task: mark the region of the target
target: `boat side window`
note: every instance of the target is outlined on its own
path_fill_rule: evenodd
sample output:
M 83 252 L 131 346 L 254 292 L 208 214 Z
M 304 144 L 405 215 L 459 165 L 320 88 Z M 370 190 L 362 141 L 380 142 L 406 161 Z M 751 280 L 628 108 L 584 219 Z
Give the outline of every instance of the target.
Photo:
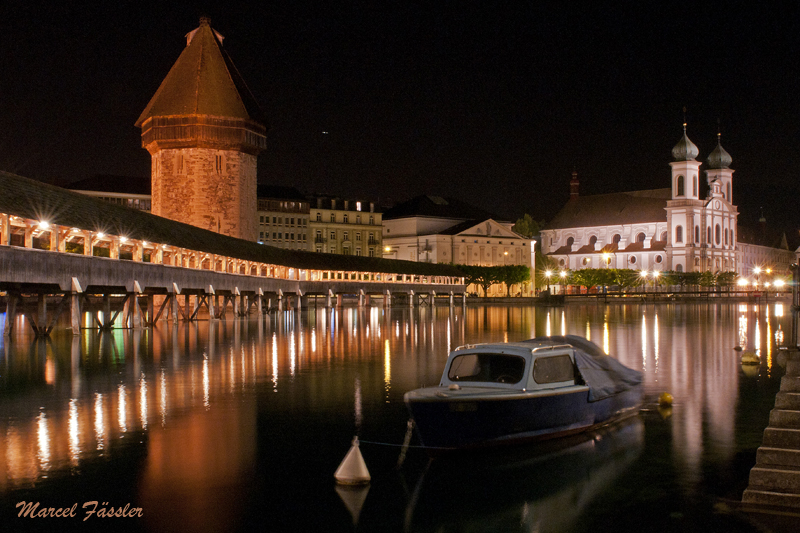
M 572 361 L 568 354 L 545 357 L 540 357 L 535 360 L 533 368 L 533 377 L 537 384 L 542 384 L 569 381 L 574 379 L 574 369 Z
M 518 383 L 524 377 L 525 362 L 524 358 L 518 356 L 503 354 L 481 353 L 473 353 L 460 355 L 454 358 L 448 372 L 448 378 L 452 381 L 490 382 L 511 384 Z

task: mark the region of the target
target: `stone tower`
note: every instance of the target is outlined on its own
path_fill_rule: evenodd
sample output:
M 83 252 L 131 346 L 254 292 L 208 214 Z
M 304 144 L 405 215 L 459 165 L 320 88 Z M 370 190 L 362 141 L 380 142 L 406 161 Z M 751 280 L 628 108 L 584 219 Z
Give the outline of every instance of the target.
M 209 19 L 201 18 L 199 27 L 186 35 L 187 45 L 137 121 L 136 126 L 142 128 L 142 145 L 151 155 L 152 214 L 167 218 L 231 236 L 252 241 L 257 239 L 256 177 L 258 155 L 266 146 L 266 125 L 261 110 L 222 46 L 223 37 L 209 26 Z

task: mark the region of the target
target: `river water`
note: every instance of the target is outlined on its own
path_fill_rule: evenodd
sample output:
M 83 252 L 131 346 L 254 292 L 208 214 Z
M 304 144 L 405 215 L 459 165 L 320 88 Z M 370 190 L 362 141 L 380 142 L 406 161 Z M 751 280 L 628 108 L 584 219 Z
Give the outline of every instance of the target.
M 36 341 L 20 322 L 13 338 L 0 340 L 0 522 L 11 531 L 95 530 L 152 531 L 527 531 L 758 531 L 731 503 L 740 500 L 783 374 L 778 348 L 791 323 L 788 304 L 743 302 L 682 304 L 570 304 L 560 307 L 489 306 L 307 310 L 267 318 L 171 325 L 165 321 L 153 330 L 70 333 L 58 328 L 49 341 Z M 414 435 L 399 467 L 408 418 L 402 397 L 407 390 L 438 383 L 448 351 L 465 343 L 522 340 L 551 333 L 586 336 L 627 365 L 644 372 L 645 403 L 638 417 L 599 432 L 533 446 L 430 461 Z M 355 435 L 373 480 L 366 489 L 337 488 L 332 477 Z M 39 502 L 39 508 L 67 508 L 68 517 L 18 518 L 19 502 Z M 761 365 L 741 366 L 736 345 L 761 356 Z M 659 410 L 657 400 L 662 391 L 674 396 L 673 408 Z M 99 517 L 106 508 L 120 517 Z

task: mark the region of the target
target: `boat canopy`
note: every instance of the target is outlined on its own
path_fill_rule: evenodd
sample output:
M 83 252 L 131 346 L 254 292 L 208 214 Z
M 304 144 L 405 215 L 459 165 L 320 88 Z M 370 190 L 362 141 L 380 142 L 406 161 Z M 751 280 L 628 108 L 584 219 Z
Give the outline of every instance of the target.
M 575 348 L 575 363 L 585 383 L 589 388 L 589 402 L 597 401 L 614 395 L 634 387 L 642 382 L 642 374 L 623 365 L 615 359 L 605 354 L 600 347 L 584 338 L 572 335 L 560 336 L 538 337 L 525 342 L 534 342 L 544 344 L 569 344 Z

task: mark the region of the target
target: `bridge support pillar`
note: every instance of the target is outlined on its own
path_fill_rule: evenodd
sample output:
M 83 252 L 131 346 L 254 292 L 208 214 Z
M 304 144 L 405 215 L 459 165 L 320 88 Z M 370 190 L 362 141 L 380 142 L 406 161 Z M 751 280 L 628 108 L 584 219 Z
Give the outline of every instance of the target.
M 279 312 L 283 311 L 283 297 L 282 292 L 279 291 L 277 295 L 277 311 Z
M 391 295 L 391 291 L 387 288 L 384 293 L 384 299 L 383 304 L 385 308 L 387 308 L 391 307 L 391 300 L 392 296 Z
M 295 295 L 295 311 L 299 313 L 302 309 L 302 293 L 298 290 Z
M 430 306 L 431 308 L 435 307 L 436 297 L 436 292 L 433 290 L 432 289 L 429 295 L 430 301 Z
M 257 291 L 255 296 L 257 304 L 257 312 L 259 320 L 263 317 L 263 301 L 264 297 L 263 295 L 263 291 L 260 287 Z
M 418 298 L 417 296 L 414 292 L 413 290 L 410 290 L 408 294 L 408 304 L 409 308 L 412 308 L 419 302 L 414 300 Z
M 138 302 L 138 297 L 137 293 L 133 292 L 127 294 L 127 299 L 125 305 L 124 313 L 125 321 L 124 326 L 136 329 L 141 328 L 141 314 Z
M 326 302 L 325 307 L 327 308 L 331 308 L 332 304 L 333 293 L 331 289 L 328 289 L 328 291 L 326 297 Z
M 216 303 L 217 298 L 216 294 L 210 293 L 206 297 L 209 316 L 209 320 L 212 321 L 216 319 Z
M 336 297 L 336 306 L 337 308 L 341 308 L 342 306 L 342 299 L 343 299 L 341 294 L 337 294 Z
M 369 294 L 365 294 L 365 306 L 369 307 L 371 304 L 371 299 Z
M 240 293 L 238 287 L 235 287 L 233 297 L 233 311 L 234 317 L 242 316 L 242 307 L 243 309 L 242 303 L 243 297 Z
M 175 290 L 172 294 L 171 307 L 171 317 L 174 324 L 177 324 L 179 317 L 179 303 L 178 301 L 179 291 Z
M 16 294 L 9 292 L 7 294 L 7 304 L 6 319 L 4 327 L 4 336 L 8 337 L 11 335 L 16 318 L 17 313 L 16 312 L 19 296 Z
M 70 293 L 70 322 L 73 335 L 79 335 L 81 327 L 80 293 L 75 291 L 74 291 Z
M 450 291 L 449 296 L 449 306 L 452 307 L 454 306 L 454 295 L 453 291 Z
M 358 307 L 360 308 L 364 307 L 364 291 L 363 289 L 359 289 L 358 303 Z

